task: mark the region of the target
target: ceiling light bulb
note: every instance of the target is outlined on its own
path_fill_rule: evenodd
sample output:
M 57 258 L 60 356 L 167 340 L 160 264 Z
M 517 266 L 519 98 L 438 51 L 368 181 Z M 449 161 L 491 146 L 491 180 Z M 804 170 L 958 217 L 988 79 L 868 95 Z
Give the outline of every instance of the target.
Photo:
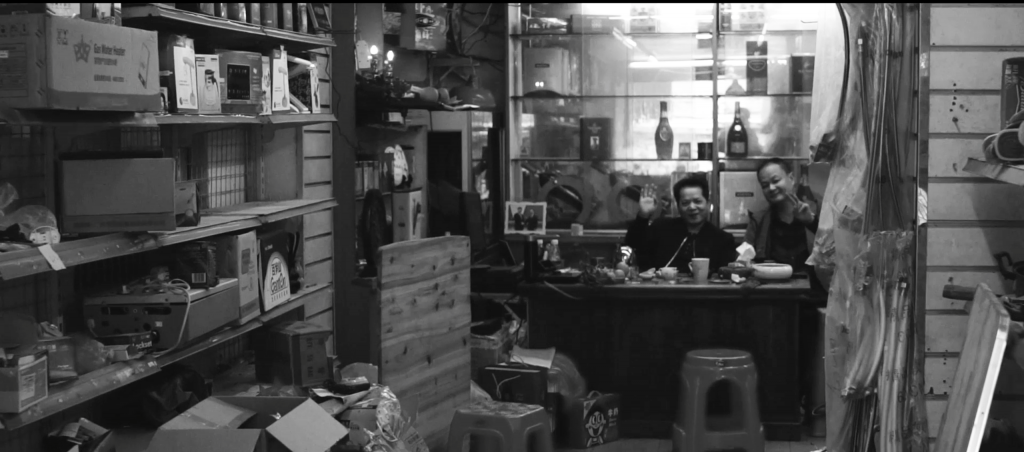
M 377 55 L 379 51 L 377 46 L 376 45 L 372 45 L 370 48 L 370 54 L 373 55 Z
M 389 50 L 386 55 L 387 61 L 389 61 L 389 62 L 394 60 L 394 52 L 390 50 Z

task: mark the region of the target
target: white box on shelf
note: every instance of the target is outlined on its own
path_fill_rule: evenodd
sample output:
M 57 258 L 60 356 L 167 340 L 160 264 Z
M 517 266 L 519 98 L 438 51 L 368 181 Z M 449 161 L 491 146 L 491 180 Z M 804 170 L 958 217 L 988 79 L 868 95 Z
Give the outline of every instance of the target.
M 221 105 L 221 92 L 224 82 L 220 75 L 220 61 L 218 55 L 206 54 L 196 54 L 197 87 L 199 103 L 198 109 L 200 114 L 218 114 L 222 112 Z

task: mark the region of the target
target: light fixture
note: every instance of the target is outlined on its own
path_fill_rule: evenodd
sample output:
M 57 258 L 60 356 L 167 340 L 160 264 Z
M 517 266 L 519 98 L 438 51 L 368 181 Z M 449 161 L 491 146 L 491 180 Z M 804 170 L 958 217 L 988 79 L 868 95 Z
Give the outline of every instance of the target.
M 372 45 L 370 48 L 370 54 L 373 55 L 377 55 L 379 52 L 379 50 L 377 46 L 376 45 Z
M 391 50 L 389 50 L 386 55 L 386 59 L 390 62 L 394 60 L 394 52 Z

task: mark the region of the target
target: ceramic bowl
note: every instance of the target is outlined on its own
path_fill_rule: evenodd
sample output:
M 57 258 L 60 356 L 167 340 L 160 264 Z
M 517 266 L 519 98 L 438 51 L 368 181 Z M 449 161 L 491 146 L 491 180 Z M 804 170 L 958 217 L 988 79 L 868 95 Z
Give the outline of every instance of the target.
M 650 281 L 654 279 L 656 274 L 652 273 L 645 272 L 639 274 L 640 279 L 644 280 L 645 281 Z
M 753 264 L 754 276 L 759 279 L 768 280 L 782 280 L 790 278 L 793 274 L 793 270 L 791 266 L 787 264 L 767 263 L 763 264 Z

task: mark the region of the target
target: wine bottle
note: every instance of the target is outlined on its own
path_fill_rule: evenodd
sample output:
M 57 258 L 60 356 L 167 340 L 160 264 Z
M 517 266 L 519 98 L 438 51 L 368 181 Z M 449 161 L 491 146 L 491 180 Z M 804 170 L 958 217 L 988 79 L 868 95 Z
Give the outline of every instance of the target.
M 734 158 L 742 158 L 748 156 L 748 137 L 747 132 L 741 118 L 740 102 L 736 102 L 735 113 L 734 120 L 727 135 L 727 157 Z
M 674 135 L 668 120 L 667 107 L 667 102 L 663 101 L 660 104 L 661 114 L 659 123 L 656 130 L 655 143 L 657 158 L 661 160 L 668 160 L 672 158 L 672 149 L 674 142 Z

